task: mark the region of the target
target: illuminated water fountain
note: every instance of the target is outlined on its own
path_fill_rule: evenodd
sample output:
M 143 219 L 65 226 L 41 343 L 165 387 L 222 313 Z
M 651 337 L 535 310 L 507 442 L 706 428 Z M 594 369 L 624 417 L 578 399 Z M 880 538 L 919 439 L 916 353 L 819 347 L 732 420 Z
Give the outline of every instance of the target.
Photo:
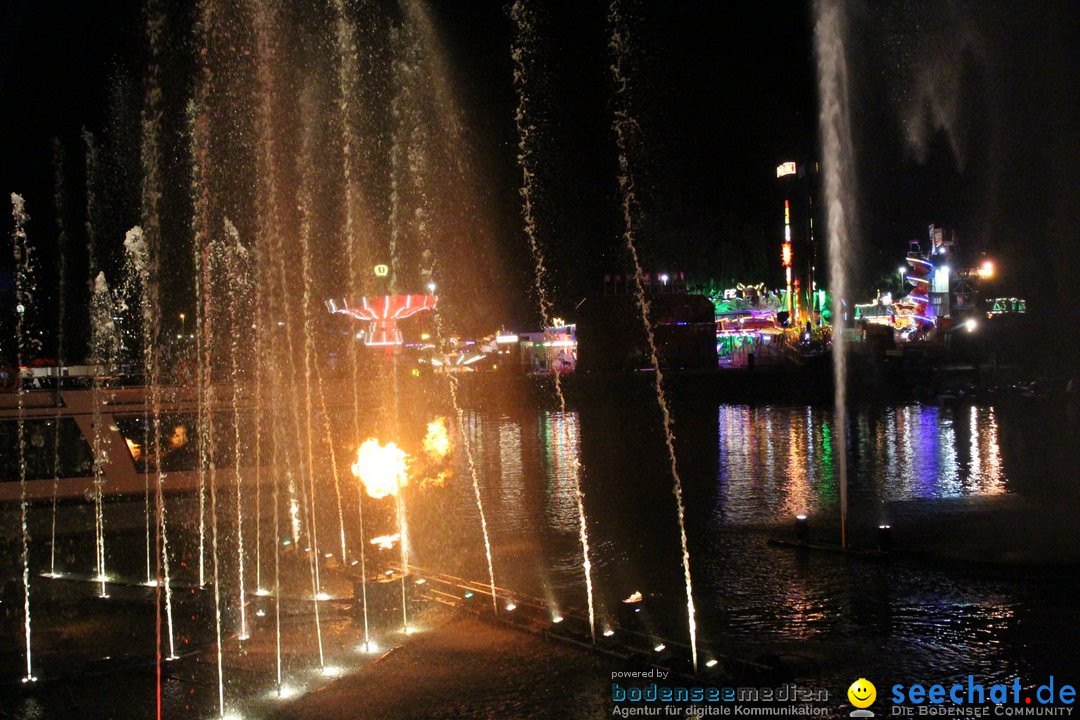
M 843 329 L 844 308 L 843 303 L 847 290 L 847 271 L 845 265 L 852 251 L 855 203 L 854 166 L 845 41 L 846 31 L 845 3 L 837 1 L 820 0 L 814 4 L 816 18 L 814 32 L 818 71 L 820 107 L 819 129 L 823 154 L 824 187 L 828 213 L 828 240 L 831 292 L 834 299 L 833 315 L 835 326 L 832 347 L 835 393 L 834 400 L 841 517 L 841 544 L 846 547 L 848 496 L 847 468 L 846 345 Z
M 191 95 L 180 111 L 162 98 L 166 17 L 162 1 L 150 0 L 145 20 L 150 60 L 141 107 L 139 224 L 126 236 L 127 282 L 115 283 L 105 222 L 98 154 L 112 152 L 86 132 L 87 234 L 91 247 L 92 426 L 93 576 L 95 593 L 121 605 L 121 571 L 133 575 L 122 523 L 112 524 L 110 434 L 127 433 L 106 418 L 137 413 L 142 438 L 124 437 L 142 480 L 138 574 L 154 602 L 158 714 L 162 712 L 163 683 L 186 661 L 177 654 L 202 654 L 207 700 L 223 718 L 247 692 L 233 666 L 272 636 L 275 694 L 285 698 L 314 663 L 329 678 L 340 668 L 326 624 L 340 623 L 341 585 L 359 580 L 365 651 L 385 628 L 368 623 L 369 545 L 395 549 L 400 558 L 402 631 L 412 632 L 407 584 L 422 587 L 413 563 L 438 562 L 409 530 L 419 487 L 447 483 L 452 461 L 468 471 L 461 484 L 479 517 L 479 533 L 468 530 L 470 552 L 483 546 L 487 582 L 470 581 L 470 593 L 489 594 L 494 615 L 502 619 L 525 616 L 527 594 L 495 585 L 498 556 L 490 535 L 482 441 L 467 418 L 453 373 L 435 373 L 445 396 L 398 393 L 398 373 L 384 375 L 405 343 L 399 324 L 424 312 L 434 313 L 436 343 L 453 338 L 463 270 L 455 264 L 461 228 L 479 214 L 463 200 L 441 235 L 439 225 L 468 167 L 459 121 L 447 93 L 427 11 L 415 2 L 361 27 L 356 9 L 338 0 L 314 21 L 262 0 L 230 4 L 201 0 L 193 13 Z M 515 51 L 523 209 L 543 323 L 549 325 L 553 307 L 532 204 L 535 176 L 526 57 Z M 573 572 L 583 572 L 590 639 L 597 643 L 597 603 L 580 462 L 571 459 L 576 541 Z M 364 502 L 379 512 L 378 501 L 394 497 L 395 531 L 373 539 L 364 534 Z M 332 38 L 338 53 L 306 61 L 324 73 L 293 72 L 300 46 L 320 32 Z M 542 612 L 563 629 L 583 623 L 547 586 Z M 317 298 L 356 291 L 357 299 L 328 301 L 328 309 L 364 324 L 360 338 L 317 310 Z M 377 50 L 391 54 L 381 110 L 361 102 L 379 96 L 366 79 L 378 65 Z M 145 393 L 121 410 L 125 361 L 132 359 Z M 385 294 L 370 286 L 367 261 L 387 256 Z M 521 48 L 537 41 L 520 2 L 513 8 Z M 347 455 L 362 488 L 354 503 L 341 488 Z M 169 175 L 172 154 L 186 161 L 181 182 Z M 435 416 L 421 441 L 409 421 Z M 693 605 L 683 533 L 684 562 L 693 642 Z M 32 678 L 29 620 L 26 612 L 26 674 Z M 48 570 L 63 575 L 54 539 Z M 569 415 L 560 377 L 556 377 L 559 412 Z M 561 446 L 572 447 L 570 423 L 560 423 Z M 289 642 L 302 622 L 313 642 Z M 433 292 L 437 263 L 446 284 L 440 298 Z M 369 169 L 384 147 L 385 175 Z M 669 431 L 668 442 L 677 494 L 680 482 Z M 250 29 L 251 38 L 230 35 L 234 27 Z M 658 372 L 658 397 L 670 424 Z M 427 294 L 407 294 L 409 286 L 429 288 Z
M 13 235 L 16 270 L 16 351 L 19 368 L 23 363 L 24 353 L 33 347 L 33 342 L 26 331 L 27 314 L 31 309 L 35 293 L 33 252 L 27 238 L 26 227 L 29 220 L 24 199 L 13 192 L 11 198 L 14 227 Z M 20 381 L 18 392 L 17 436 L 20 495 L 20 536 L 23 601 L 23 622 L 26 674 L 22 677 L 23 682 L 31 682 L 35 680 L 32 660 L 30 594 L 28 507 L 26 488 L 27 476 L 25 417 L 25 398 L 26 390 Z
M 619 0 L 612 0 L 608 16 L 611 33 L 610 46 L 614 60 L 611 69 L 615 85 L 616 108 L 613 126 L 618 150 L 619 182 L 624 228 L 623 236 L 634 273 L 637 304 L 645 331 L 654 378 L 654 385 L 661 414 L 676 504 L 685 588 L 692 667 L 696 672 L 698 665 L 696 612 L 694 601 L 687 536 L 686 532 L 682 482 L 678 467 L 672 428 L 672 417 L 666 397 L 655 336 L 651 324 L 643 271 L 638 255 L 635 238 L 639 210 L 629 149 L 632 135 L 637 127 L 631 115 L 629 95 L 629 78 L 624 74 L 623 65 L 630 51 L 629 39 Z
M 533 123 L 529 92 L 530 68 L 537 42 L 533 12 L 526 2 L 519 0 L 510 7 L 516 30 L 512 52 L 514 63 L 514 84 L 518 101 L 515 116 L 515 122 L 518 135 L 518 149 L 517 160 L 522 172 L 521 198 L 524 227 L 535 269 L 534 282 L 543 328 L 552 327 L 552 304 L 548 292 L 544 252 L 539 242 L 534 206 L 536 175 L 536 161 L 533 135 L 536 129 Z M 581 484 L 581 466 L 575 456 L 575 467 L 572 472 L 579 527 L 579 542 L 581 546 L 591 640 L 596 643 L 595 608 L 588 527 Z M 561 414 L 565 417 L 567 409 L 560 373 L 553 373 L 554 384 Z M 562 423 L 563 429 L 568 427 L 568 423 Z

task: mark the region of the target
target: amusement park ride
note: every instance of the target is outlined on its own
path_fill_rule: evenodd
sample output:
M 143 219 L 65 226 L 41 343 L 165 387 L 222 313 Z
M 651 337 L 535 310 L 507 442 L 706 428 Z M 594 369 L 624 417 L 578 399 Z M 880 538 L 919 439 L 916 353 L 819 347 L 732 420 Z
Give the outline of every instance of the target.
M 891 326 L 900 340 L 919 340 L 927 338 L 934 330 L 949 331 L 959 325 L 971 330 L 976 307 L 975 300 L 979 289 L 978 285 L 992 279 L 994 272 L 993 263 L 986 259 L 979 267 L 966 270 L 952 266 L 957 260 L 955 239 L 946 241 L 942 228 L 931 225 L 929 229 L 929 242 L 925 249 L 920 242 L 913 240 L 899 273 L 908 291 L 906 295 L 894 300 L 888 294 L 870 303 L 856 306 L 856 318 L 864 320 L 869 324 Z
M 367 329 L 363 334 L 364 344 L 369 347 L 383 347 L 390 355 L 403 345 L 404 340 L 398 322 L 422 312 L 436 309 L 438 299 L 434 292 L 434 284 L 429 284 L 430 294 L 391 294 L 368 296 L 338 301 L 332 298 L 326 301 L 328 309 L 331 313 L 346 315 L 356 320 L 368 323 Z M 375 266 L 375 274 L 377 278 L 385 278 L 388 273 L 388 266 L 380 264 Z

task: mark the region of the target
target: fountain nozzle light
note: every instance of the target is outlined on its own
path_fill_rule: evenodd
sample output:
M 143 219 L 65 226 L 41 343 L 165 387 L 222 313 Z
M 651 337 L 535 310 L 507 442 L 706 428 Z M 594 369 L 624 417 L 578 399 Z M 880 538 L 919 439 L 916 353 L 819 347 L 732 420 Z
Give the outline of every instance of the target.
M 891 551 L 891 526 L 887 524 L 878 525 L 878 550 L 884 553 Z
M 809 532 L 808 517 L 804 514 L 796 515 L 796 538 L 799 543 L 806 543 L 809 538 Z

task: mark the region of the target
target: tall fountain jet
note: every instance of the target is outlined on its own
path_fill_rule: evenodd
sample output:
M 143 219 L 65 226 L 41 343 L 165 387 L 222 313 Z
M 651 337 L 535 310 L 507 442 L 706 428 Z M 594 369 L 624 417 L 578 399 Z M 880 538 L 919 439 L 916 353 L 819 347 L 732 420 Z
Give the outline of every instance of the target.
M 619 182 L 624 228 L 623 238 L 634 272 L 637 304 L 648 344 L 657 400 L 661 414 L 676 506 L 686 598 L 692 668 L 696 672 L 698 665 L 696 610 L 694 601 L 682 485 L 674 443 L 673 420 L 665 392 L 657 345 L 650 318 L 650 307 L 635 238 L 639 209 L 629 149 L 637 124 L 631 115 L 629 94 L 630 80 L 623 67 L 630 51 L 628 31 L 619 0 L 612 0 L 608 16 L 611 33 L 609 44 L 613 58 L 611 68 L 615 89 L 616 106 L 613 127 L 618 152 Z
M 536 39 L 534 10 L 525 0 L 517 0 L 509 10 L 516 29 L 512 50 L 514 65 L 514 85 L 518 101 L 515 118 L 518 140 L 517 160 L 522 172 L 522 183 L 519 191 L 522 201 L 522 219 L 535 269 L 534 282 L 543 329 L 552 326 L 552 305 L 547 286 L 547 271 L 543 249 L 539 242 L 535 212 L 536 178 L 536 129 L 533 118 L 529 90 L 529 63 L 534 60 Z M 571 475 L 573 479 L 588 610 L 591 639 L 596 642 L 595 610 L 590 549 L 579 456 L 575 453 L 571 458 L 575 466 Z M 561 416 L 566 418 L 567 408 L 560 372 L 552 373 Z M 569 425 L 563 421 L 560 426 L 565 430 Z M 568 440 L 564 433 L 563 441 Z
M 22 196 L 12 192 L 11 199 L 14 225 L 13 240 L 16 271 L 16 345 L 17 369 L 24 365 L 24 351 L 33 344 L 27 331 L 26 319 L 34 297 L 33 264 L 33 250 L 27 239 L 26 226 L 30 222 Z M 26 674 L 21 680 L 25 683 L 34 681 L 31 647 L 31 633 L 28 514 L 27 483 L 27 450 L 25 412 L 25 396 L 27 389 L 20 380 L 18 384 L 18 409 L 17 424 L 20 495 L 20 515 L 23 600 L 23 620 Z
M 54 211 L 57 233 L 57 256 L 58 262 L 57 285 L 57 367 L 56 384 L 57 390 L 61 388 L 65 355 L 65 327 L 66 304 L 65 300 L 67 241 L 67 236 L 64 215 L 65 210 L 64 175 L 64 151 L 59 139 L 53 138 L 54 191 Z M 53 474 L 50 547 L 50 575 L 56 578 L 56 527 L 60 473 L 60 435 L 62 404 L 58 402 L 53 423 Z
M 846 431 L 846 364 L 844 330 L 844 299 L 847 293 L 846 262 L 852 250 L 851 232 L 854 227 L 855 198 L 853 146 L 850 119 L 849 91 L 845 53 L 845 3 L 841 0 L 818 0 L 815 5 L 815 45 L 817 60 L 820 104 L 819 129 L 823 158 L 827 220 L 830 282 L 833 301 L 833 343 L 835 426 L 840 493 L 841 545 L 847 547 L 847 454 Z

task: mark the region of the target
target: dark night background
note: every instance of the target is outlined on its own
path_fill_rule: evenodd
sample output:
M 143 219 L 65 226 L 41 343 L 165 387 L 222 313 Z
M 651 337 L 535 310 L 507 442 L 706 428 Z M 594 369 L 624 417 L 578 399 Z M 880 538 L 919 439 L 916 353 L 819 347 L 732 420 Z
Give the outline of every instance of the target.
M 1077 312 L 1070 292 L 1077 267 L 1076 5 L 1068 1 L 1034 3 L 851 3 L 848 53 L 857 158 L 859 246 L 855 263 L 859 301 L 896 270 L 910 238 L 924 239 L 930 222 L 955 231 L 966 256 L 985 251 L 999 260 L 1001 293 L 1028 296 L 1032 311 L 1063 329 L 1046 336 L 1075 363 Z M 818 161 L 812 5 L 805 2 L 633 2 L 625 4 L 634 48 L 632 102 L 642 141 L 633 158 L 643 212 L 639 235 L 648 268 L 687 271 L 698 282 L 764 282 L 778 287 L 783 207 L 774 167 L 783 160 Z M 52 137 L 65 151 L 65 223 L 68 229 L 69 335 L 85 340 L 85 200 L 80 127 L 94 132 L 102 151 L 99 236 L 117 264 L 124 230 L 138 222 L 138 114 L 142 95 L 145 41 L 141 2 L 71 3 L 6 0 L 0 5 L 0 190 L 24 194 L 32 220 L 28 230 L 39 256 L 40 317 L 48 317 L 55 306 L 57 243 L 53 207 Z M 565 313 L 607 273 L 628 271 L 620 239 L 605 2 L 538 2 L 538 76 L 532 92 L 540 134 L 537 220 L 548 252 L 558 312 Z M 494 236 L 489 283 L 501 296 L 496 316 L 480 318 L 473 332 L 491 332 L 500 322 L 523 328 L 535 324 L 531 266 L 520 222 L 510 41 L 513 33 L 505 2 L 434 2 L 430 5 L 446 51 Z M 170 9 L 173 73 L 191 66 L 190 30 L 181 29 L 184 10 Z M 11 335 L 11 251 L 0 254 L 4 335 Z M 166 108 L 183 108 L 190 85 L 183 77 L 163 78 Z M 182 168 L 184 142 L 166 138 L 164 165 Z M 173 280 L 178 306 L 188 289 L 183 279 Z M 11 216 L 4 211 L 4 238 L 10 238 Z M 171 233 L 182 236 L 184 223 L 175 221 Z M 190 239 L 170 236 L 165 241 L 183 244 Z

